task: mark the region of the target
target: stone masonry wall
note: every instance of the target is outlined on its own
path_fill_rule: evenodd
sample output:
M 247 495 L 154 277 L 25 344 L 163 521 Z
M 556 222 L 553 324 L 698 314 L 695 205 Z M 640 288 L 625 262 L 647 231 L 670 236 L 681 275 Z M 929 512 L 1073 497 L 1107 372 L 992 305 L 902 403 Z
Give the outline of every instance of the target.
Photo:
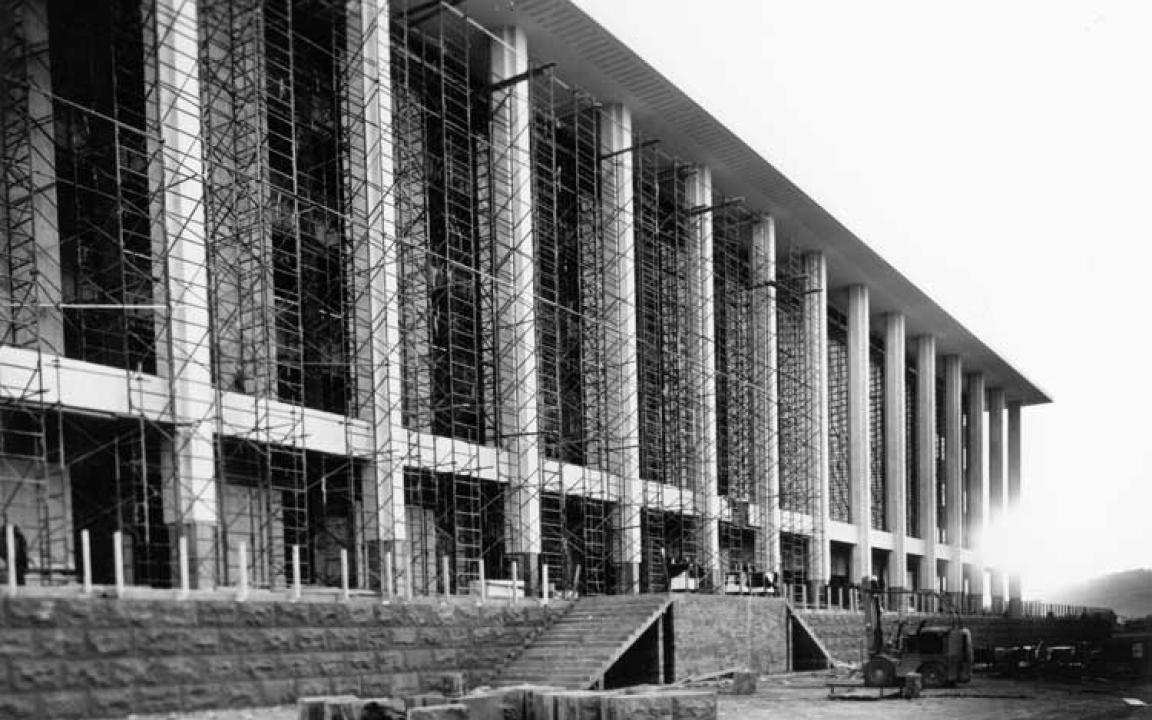
M 0 604 L 0 719 L 121 717 L 127 714 L 292 703 L 298 696 L 349 693 L 377 696 L 437 689 L 449 671 L 463 672 L 468 687 L 484 681 L 532 636 L 563 612 L 565 604 L 507 606 L 415 603 L 387 605 L 367 601 L 325 602 L 124 599 L 5 597 Z
M 748 669 L 761 673 L 777 673 L 787 671 L 787 606 L 785 601 L 773 598 L 699 595 L 678 595 L 673 607 L 673 618 L 675 647 L 674 666 L 676 680 L 735 668 Z
M 970 629 L 976 651 L 989 650 L 994 647 L 1036 643 L 1042 640 L 1049 645 L 1070 643 L 1085 640 L 1099 641 L 1110 635 L 1110 625 L 1107 621 L 1073 618 L 1014 618 L 995 615 L 971 615 L 961 617 L 961 623 Z M 838 611 L 803 611 L 799 613 L 835 659 L 845 662 L 860 663 L 863 648 L 864 616 L 862 612 Z M 924 619 L 929 619 L 929 624 L 948 625 L 953 621 L 946 615 L 912 615 L 907 617 L 906 631 L 913 629 Z M 884 617 L 885 639 L 892 638 L 897 629 L 898 619 L 894 613 L 886 613 Z

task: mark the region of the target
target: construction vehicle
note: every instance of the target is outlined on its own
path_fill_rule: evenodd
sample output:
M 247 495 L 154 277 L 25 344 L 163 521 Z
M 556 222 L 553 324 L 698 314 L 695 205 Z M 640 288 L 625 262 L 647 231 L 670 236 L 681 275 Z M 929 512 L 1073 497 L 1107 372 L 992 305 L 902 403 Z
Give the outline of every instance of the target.
M 862 593 L 864 602 L 867 662 L 863 666 L 864 684 L 868 687 L 897 687 L 909 689 L 908 676 L 913 673 L 918 674 L 924 688 L 936 688 L 969 682 L 972 676 L 974 653 L 970 630 L 961 625 L 959 616 L 945 595 L 940 596 L 953 617 L 949 625 L 931 624 L 927 619 L 920 622 L 913 631 L 905 632 L 907 621 L 901 621 L 891 642 L 885 641 L 882 619 L 883 613 L 881 596 L 874 581 L 866 582 Z

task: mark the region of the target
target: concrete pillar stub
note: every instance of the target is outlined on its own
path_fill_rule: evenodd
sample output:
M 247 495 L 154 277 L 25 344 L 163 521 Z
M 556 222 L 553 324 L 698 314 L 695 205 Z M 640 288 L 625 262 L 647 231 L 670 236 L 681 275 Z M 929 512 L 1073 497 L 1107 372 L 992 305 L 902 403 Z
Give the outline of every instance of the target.
M 719 540 L 718 454 L 716 394 L 714 273 L 713 258 L 713 214 L 710 209 L 693 213 L 687 257 L 689 325 L 687 341 L 691 362 L 697 418 L 694 436 L 694 475 L 697 503 L 696 512 L 701 522 L 701 546 L 703 561 L 715 587 L 722 583 Z M 712 206 L 712 184 L 710 168 L 698 165 L 686 179 L 686 194 L 689 207 L 698 211 Z
M 631 114 L 626 106 L 615 104 L 604 107 L 601 128 L 601 148 L 607 159 L 604 164 L 603 200 L 606 208 L 611 208 L 605 223 L 605 310 L 608 323 L 604 340 L 609 363 L 607 383 L 610 401 L 604 410 L 609 419 L 609 443 L 607 457 L 609 471 L 621 478 L 621 491 L 617 511 L 613 517 L 614 531 L 618 541 L 613 551 L 614 559 L 618 566 L 618 592 L 637 594 L 640 590 L 640 564 L 642 556 L 641 512 L 643 502 L 643 486 L 640 476 L 640 447 L 636 285 L 635 278 L 636 255 Z
M 944 358 L 945 401 L 944 464 L 945 510 L 947 543 L 953 548 L 953 559 L 948 566 L 948 586 L 951 593 L 959 593 L 963 586 L 963 565 L 959 560 L 958 551 L 961 547 L 963 516 L 962 512 L 963 482 L 963 432 L 962 409 L 963 370 L 961 358 L 956 355 L 949 355 Z
M 803 255 L 803 269 L 807 284 L 803 302 L 807 378 L 808 384 L 814 391 L 816 402 L 811 405 L 811 427 L 816 429 L 818 434 L 809 466 L 812 474 L 814 502 L 809 574 L 813 590 L 813 600 L 817 599 L 819 587 L 831 581 L 831 557 L 828 532 L 830 522 L 829 411 L 827 295 L 827 259 L 820 251 Z
M 528 83 L 525 79 L 494 92 L 491 96 L 493 164 L 492 177 L 493 207 L 498 208 L 493 226 L 495 284 L 492 289 L 498 310 L 496 348 L 498 363 L 501 427 L 506 436 L 502 443 L 510 459 L 499 471 L 509 480 L 505 510 L 510 533 L 505 542 L 509 553 L 536 557 L 541 551 L 540 500 L 542 481 L 537 404 L 537 379 L 534 234 L 532 208 L 530 103 Z M 525 32 L 519 27 L 502 27 L 491 41 L 491 82 L 496 83 L 528 72 L 528 50 Z
M 906 388 L 906 321 L 903 315 L 896 313 L 885 314 L 885 470 L 887 497 L 888 527 L 892 533 L 894 543 L 891 564 L 891 587 L 905 588 L 907 573 L 906 535 L 908 531 L 907 522 L 907 484 L 905 420 Z
M 921 335 L 916 340 L 917 362 L 917 386 L 916 427 L 918 454 L 917 463 L 917 480 L 919 492 L 919 522 L 925 549 L 919 579 L 921 590 L 936 590 L 937 559 L 936 544 L 937 539 L 936 524 L 937 500 L 935 447 L 936 443 L 936 342 L 933 336 Z
M 853 555 L 852 582 L 859 582 L 872 575 L 871 548 L 871 482 L 870 401 L 869 387 L 870 377 L 870 309 L 868 287 L 854 284 L 848 288 L 848 465 L 851 505 L 851 518 L 856 530 L 857 540 Z
M 753 398 L 753 416 L 759 425 L 754 429 L 754 437 L 764 439 L 754 443 L 754 475 L 761 484 L 755 496 L 762 507 L 762 525 L 758 539 L 757 566 L 770 572 L 781 573 L 779 531 L 781 526 L 778 427 L 778 396 L 776 310 L 776 229 L 774 218 L 765 216 L 753 225 L 751 252 L 751 302 L 753 386 L 764 389 Z

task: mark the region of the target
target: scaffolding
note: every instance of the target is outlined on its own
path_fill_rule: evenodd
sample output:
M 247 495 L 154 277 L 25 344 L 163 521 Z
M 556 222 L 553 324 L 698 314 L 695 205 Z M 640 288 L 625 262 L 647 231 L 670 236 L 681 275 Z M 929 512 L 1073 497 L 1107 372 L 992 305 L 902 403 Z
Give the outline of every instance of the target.
M 794 245 L 790 244 L 779 251 L 777 287 L 777 346 L 780 497 L 776 500 L 781 511 L 780 539 L 781 555 L 781 582 L 799 595 L 803 586 L 824 579 L 813 576 L 812 568 L 818 566 L 827 549 L 821 519 L 824 492 L 820 480 L 820 431 L 813 411 L 820 403 L 820 375 L 811 365 L 813 337 L 807 332 L 806 301 L 808 294 L 820 292 L 819 280 L 808 274 L 803 255 Z
M 40 582 L 70 582 L 77 572 L 76 531 L 91 532 L 96 583 L 112 582 L 112 533 L 122 533 L 128 583 L 172 587 L 180 541 L 188 541 L 194 585 L 235 584 L 243 562 L 254 586 L 282 589 L 293 581 L 295 548 L 304 585 L 339 585 L 346 553 L 352 588 L 381 587 L 384 552 L 394 552 L 397 585 L 415 594 L 474 593 L 481 578 L 503 582 L 546 566 L 556 590 L 603 594 L 622 588 L 623 534 L 639 530 L 640 588 L 721 590 L 703 570 L 767 570 L 762 532 L 781 532 L 784 582 L 804 583 L 826 547 L 821 522 L 819 390 L 806 299 L 819 288 L 794 248 L 784 251 L 775 282 L 757 264 L 753 229 L 765 219 L 719 191 L 707 195 L 701 169 L 665 152 L 637 129 L 622 149 L 605 141 L 614 117 L 593 98 L 446 3 L 420 4 L 291 0 L 201 0 L 192 7 L 158 0 L 3 0 L 2 160 L 0 495 L 3 521 L 22 528 Z M 766 358 L 767 309 L 779 307 L 777 357 Z M 91 377 L 104 395 L 86 405 L 74 379 Z M 635 395 L 639 418 L 624 417 L 620 393 Z M 778 431 L 771 421 L 770 382 L 779 386 Z M 779 496 L 762 480 L 779 472 Z M 623 331 L 623 316 L 635 318 L 636 335 Z

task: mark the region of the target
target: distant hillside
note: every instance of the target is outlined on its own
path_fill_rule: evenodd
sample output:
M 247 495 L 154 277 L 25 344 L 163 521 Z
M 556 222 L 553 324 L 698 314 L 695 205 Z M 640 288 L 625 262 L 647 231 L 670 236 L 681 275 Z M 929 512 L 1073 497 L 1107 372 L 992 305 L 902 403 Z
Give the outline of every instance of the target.
M 1075 584 L 1049 594 L 1044 600 L 1050 602 L 1094 606 L 1111 607 L 1118 615 L 1128 618 L 1136 618 L 1152 615 L 1152 569 L 1139 569 L 1108 574 Z

